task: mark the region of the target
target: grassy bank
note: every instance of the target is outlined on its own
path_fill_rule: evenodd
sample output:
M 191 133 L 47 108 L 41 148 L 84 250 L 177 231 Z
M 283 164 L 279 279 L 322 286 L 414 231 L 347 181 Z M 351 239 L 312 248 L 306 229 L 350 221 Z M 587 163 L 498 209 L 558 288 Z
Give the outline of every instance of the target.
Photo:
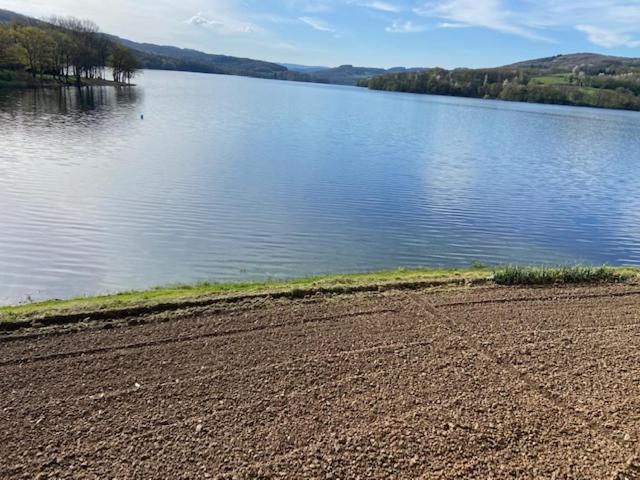
M 37 319 L 48 318 L 64 321 L 64 316 L 77 319 L 84 316 L 92 318 L 105 318 L 175 309 L 180 307 L 206 305 L 225 298 L 270 295 L 282 297 L 299 297 L 316 293 L 370 291 L 388 288 L 418 288 L 431 285 L 473 282 L 477 283 L 490 282 L 506 285 L 532 285 L 541 284 L 611 282 L 623 281 L 640 275 L 640 269 L 635 268 L 585 267 L 580 266 L 547 268 L 508 267 L 499 269 L 477 266 L 469 269 L 431 269 L 399 270 L 371 273 L 322 276 L 283 281 L 236 283 L 207 283 L 162 287 L 141 291 L 133 291 L 101 296 L 85 297 L 67 300 L 54 300 L 11 306 L 0 307 L 0 325 L 21 324 Z
M 498 284 L 503 285 L 543 285 L 589 283 L 609 283 L 622 281 L 628 278 L 632 272 L 631 270 L 618 268 L 583 266 L 568 266 L 537 268 L 526 268 L 514 266 L 509 266 L 494 272 L 493 281 Z
M 477 281 L 490 279 L 492 270 L 485 268 L 474 269 L 433 269 L 397 270 L 371 273 L 319 276 L 282 281 L 249 282 L 241 283 L 215 283 L 203 282 L 191 285 L 183 285 L 159 287 L 143 291 L 131 291 L 109 295 L 85 297 L 67 300 L 53 300 L 12 306 L 0 307 L 0 322 L 14 321 L 36 316 L 59 315 L 115 309 L 121 309 L 162 304 L 184 303 L 196 300 L 234 295 L 256 295 L 273 294 L 299 296 L 318 291 L 347 291 L 363 289 L 373 289 L 379 286 L 392 285 L 399 283 L 417 283 L 437 281 Z
M 77 77 L 69 77 L 68 80 L 56 78 L 49 75 L 37 76 L 35 78 L 27 72 L 7 70 L 0 70 L 0 88 L 58 88 L 70 86 L 78 86 Z M 80 81 L 80 86 L 127 86 L 126 84 L 103 79 L 86 79 L 82 78 Z

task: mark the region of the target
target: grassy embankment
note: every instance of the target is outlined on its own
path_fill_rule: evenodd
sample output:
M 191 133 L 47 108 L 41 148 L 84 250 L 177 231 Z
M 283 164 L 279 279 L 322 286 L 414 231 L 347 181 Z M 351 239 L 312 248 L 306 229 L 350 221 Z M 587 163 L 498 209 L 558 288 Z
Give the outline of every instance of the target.
M 320 276 L 294 280 L 244 283 L 204 283 L 156 288 L 144 291 L 134 291 L 102 296 L 85 297 L 67 300 L 55 300 L 11 306 L 0 307 L 0 327 L 50 317 L 57 317 L 56 322 L 63 321 L 65 316 L 75 317 L 105 318 L 146 313 L 174 309 L 184 306 L 206 305 L 221 299 L 267 295 L 296 298 L 316 293 L 342 293 L 381 290 L 388 288 L 418 288 L 433 285 L 492 282 L 503 285 L 539 285 L 577 283 L 617 282 L 640 276 L 640 269 L 621 267 L 585 267 L 581 266 L 546 268 L 512 267 L 493 269 L 482 266 L 468 269 L 422 269 L 410 270 L 400 269 L 393 271 L 344 275 Z
M 584 98 L 590 103 L 595 104 L 598 96 L 601 92 L 610 92 L 610 90 L 596 88 L 588 86 L 581 86 L 570 82 L 570 74 L 552 74 L 550 75 L 540 76 L 532 78 L 529 82 L 529 85 L 534 86 L 548 86 L 569 87 L 584 94 Z
M 7 70 L 0 70 L 0 88 L 58 88 L 68 86 L 78 86 L 77 77 L 69 77 L 68 81 L 62 80 L 49 75 L 36 76 L 35 78 L 27 72 Z M 109 80 L 97 79 L 86 79 L 82 78 L 80 82 L 80 86 L 128 86 L 127 84 L 115 82 Z
M 569 81 L 569 74 L 554 74 L 548 75 L 535 77 L 530 80 L 529 84 L 534 85 L 571 85 Z

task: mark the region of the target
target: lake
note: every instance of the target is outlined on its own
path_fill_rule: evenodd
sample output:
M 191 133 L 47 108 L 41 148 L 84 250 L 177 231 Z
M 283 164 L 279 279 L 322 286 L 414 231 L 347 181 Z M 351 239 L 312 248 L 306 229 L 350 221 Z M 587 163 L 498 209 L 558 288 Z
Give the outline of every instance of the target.
M 137 79 L 138 87 L 130 89 L 106 88 L 28 91 L 0 90 L 0 303 L 101 293 L 204 280 L 232 281 L 423 266 L 468 266 L 475 260 L 489 264 L 596 263 L 640 265 L 640 113 L 378 92 L 352 87 L 330 86 L 213 75 L 149 71 Z

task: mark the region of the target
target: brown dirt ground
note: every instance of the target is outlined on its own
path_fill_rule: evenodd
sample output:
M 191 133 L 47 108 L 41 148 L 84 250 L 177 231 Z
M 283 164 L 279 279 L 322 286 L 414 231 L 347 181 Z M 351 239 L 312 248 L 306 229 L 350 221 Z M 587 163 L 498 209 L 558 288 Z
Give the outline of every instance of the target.
M 296 300 L 251 299 L 222 311 L 203 308 L 117 321 L 21 331 L 0 335 L 0 478 L 74 478 L 117 479 L 232 478 L 350 479 L 354 478 L 495 479 L 533 478 L 612 479 L 640 479 L 640 285 L 612 285 L 595 287 L 533 288 L 465 287 L 343 295 L 322 295 Z

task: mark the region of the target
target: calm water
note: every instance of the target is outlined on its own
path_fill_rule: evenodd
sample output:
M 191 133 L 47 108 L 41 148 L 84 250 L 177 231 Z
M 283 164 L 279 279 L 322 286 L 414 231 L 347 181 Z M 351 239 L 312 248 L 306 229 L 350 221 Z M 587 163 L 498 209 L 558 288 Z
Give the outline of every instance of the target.
M 469 265 L 473 259 L 494 264 L 583 262 L 640 265 L 640 114 L 635 113 L 374 92 L 359 89 L 198 74 L 146 72 L 133 90 L 0 91 L 0 303 L 18 302 L 28 298 L 61 297 L 208 279 L 223 281 L 431 265 Z

